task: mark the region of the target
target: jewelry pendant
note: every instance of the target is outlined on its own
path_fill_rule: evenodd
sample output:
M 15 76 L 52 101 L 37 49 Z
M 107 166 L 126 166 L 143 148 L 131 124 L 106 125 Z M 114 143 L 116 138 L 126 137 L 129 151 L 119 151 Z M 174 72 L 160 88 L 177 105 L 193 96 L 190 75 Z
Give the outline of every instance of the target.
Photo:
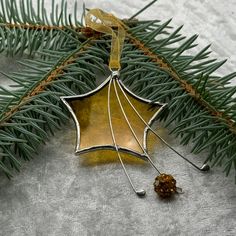
M 148 161 L 151 165 L 158 173 L 154 186 L 156 192 L 162 197 L 169 197 L 174 193 L 178 192 L 175 184 L 176 182 L 172 176 L 161 173 L 153 162 L 148 153 L 147 138 L 149 132 L 156 136 L 178 154 L 175 150 L 160 137 L 151 127 L 152 123 L 156 120 L 158 115 L 165 108 L 167 104 L 155 102 L 139 97 L 130 91 L 119 79 L 119 75 L 118 71 L 112 71 L 112 73 L 99 87 L 92 91 L 82 95 L 62 97 L 62 101 L 66 105 L 72 116 L 76 125 L 77 133 L 77 138 L 75 150 L 76 154 L 89 154 L 89 157 L 85 159 L 88 165 L 99 163 L 99 160 L 105 158 L 105 162 L 109 161 L 111 157 L 118 158 L 129 181 L 134 192 L 139 196 L 145 196 L 146 191 L 142 189 L 136 188 L 131 179 L 124 164 L 124 159 L 136 157 L 141 161 Z M 189 162 L 199 169 L 197 166 Z M 155 143 L 153 138 L 152 143 Z

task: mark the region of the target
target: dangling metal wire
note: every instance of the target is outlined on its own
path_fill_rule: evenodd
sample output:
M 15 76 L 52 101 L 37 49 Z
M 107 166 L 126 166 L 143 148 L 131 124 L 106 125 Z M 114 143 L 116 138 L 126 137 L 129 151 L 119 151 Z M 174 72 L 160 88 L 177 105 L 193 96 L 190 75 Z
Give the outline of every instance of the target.
M 120 154 L 119 151 L 114 133 L 112 122 L 112 119 L 110 105 L 110 99 L 111 85 L 115 76 L 111 76 L 111 78 L 109 82 L 108 93 L 108 104 L 107 102 L 108 108 L 108 112 L 109 124 L 112 138 L 113 142 L 113 144 L 117 153 L 117 155 L 124 171 L 132 187 L 132 188 L 137 195 L 141 197 L 145 196 L 146 192 L 145 190 L 141 189 L 136 189 L 126 169 Z
M 155 170 L 160 174 L 161 174 L 161 173 L 155 165 L 149 155 L 146 151 L 142 144 L 140 142 L 127 116 L 128 115 L 126 115 L 121 102 L 120 99 L 119 95 L 117 91 L 116 85 L 116 81 L 114 79 L 113 84 L 116 96 L 117 99 L 123 115 L 136 141 L 144 153 L 150 163 Z
M 117 71 L 113 71 L 111 76 L 110 79 L 108 89 L 108 102 L 107 104 L 109 124 L 110 129 L 114 147 L 122 167 L 127 177 L 134 192 L 139 196 L 145 196 L 146 192 L 145 190 L 141 189 L 137 189 L 134 185 L 129 174 L 128 173 L 120 154 L 118 145 L 117 144 L 116 140 L 112 123 L 111 109 L 110 105 L 111 93 L 111 86 L 113 85 L 115 93 L 116 98 L 119 104 L 119 106 L 126 122 L 136 141 L 142 150 L 151 165 L 158 173 L 158 174 L 162 174 L 161 173 L 155 165 L 147 152 L 145 147 L 142 145 L 135 132 L 126 114 L 124 109 L 118 92 L 117 89 L 116 82 L 118 85 L 120 90 L 133 110 L 139 118 L 146 126 L 151 131 L 166 145 L 177 154 L 192 165 L 199 170 L 204 171 L 208 170 L 209 166 L 208 165 L 204 165 L 200 168 L 196 165 L 187 159 L 167 143 L 161 136 L 157 134 L 143 118 L 136 109 L 126 94 L 119 81 L 118 78 L 119 73 Z
M 134 106 L 126 94 L 124 90 L 118 80 L 117 84 L 118 82 L 119 87 L 127 101 L 130 105 L 134 111 L 140 119 L 154 135 L 155 135 L 168 147 L 173 151 L 179 156 L 186 161 L 192 165 L 192 166 L 201 171 L 207 171 L 211 168 L 210 167 L 208 164 L 204 164 L 200 167 L 199 167 L 195 164 L 186 158 L 181 154 L 177 151 L 169 144 L 158 134 L 153 130 L 147 122 L 146 122 L 135 108 Z

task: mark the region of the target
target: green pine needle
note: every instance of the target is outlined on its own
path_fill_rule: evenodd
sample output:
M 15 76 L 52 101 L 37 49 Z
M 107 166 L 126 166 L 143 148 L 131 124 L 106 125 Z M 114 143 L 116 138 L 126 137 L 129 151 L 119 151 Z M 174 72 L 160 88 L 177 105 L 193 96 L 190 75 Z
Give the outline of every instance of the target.
M 37 152 L 37 147 L 48 138 L 48 134 L 52 133 L 68 120 L 68 114 L 58 97 L 84 93 L 96 87 L 96 73 L 105 73 L 110 51 L 110 37 L 105 35 L 98 38 L 89 38 L 82 32 L 83 26 L 77 13 L 77 3 L 75 3 L 73 14 L 68 14 L 66 1 L 62 1 L 60 6 L 52 2 L 52 12 L 48 15 L 45 9 L 43 0 L 37 0 L 37 9 L 33 8 L 32 1 L 0 0 L 0 52 L 11 56 L 28 54 L 36 58 L 26 59 L 20 62 L 24 69 L 6 76 L 14 82 L 14 92 L 4 87 L 0 87 L 0 168 L 8 177 L 12 177 L 12 169 L 19 171 L 21 164 L 21 160 L 30 160 Z M 174 29 L 170 26 L 171 19 L 163 23 L 158 20 L 146 21 L 139 21 L 132 19 L 156 1 L 153 1 L 129 19 L 125 20 L 127 35 L 123 50 L 121 61 L 122 65 L 121 78 L 126 85 L 136 94 L 154 101 L 168 103 L 168 109 L 164 110 L 159 119 L 165 121 L 166 126 L 175 125 L 171 132 L 175 135 L 180 137 L 183 145 L 193 143 L 192 152 L 198 154 L 205 150 L 210 151 L 206 161 L 222 167 L 227 176 L 234 167 L 236 171 L 236 109 L 235 86 L 230 86 L 230 81 L 236 77 L 236 72 L 222 77 L 215 75 L 216 70 L 226 62 L 210 58 L 209 44 L 193 56 L 188 51 L 196 46 L 197 35 L 187 38 L 181 34 L 181 27 Z M 83 15 L 86 10 L 85 5 Z

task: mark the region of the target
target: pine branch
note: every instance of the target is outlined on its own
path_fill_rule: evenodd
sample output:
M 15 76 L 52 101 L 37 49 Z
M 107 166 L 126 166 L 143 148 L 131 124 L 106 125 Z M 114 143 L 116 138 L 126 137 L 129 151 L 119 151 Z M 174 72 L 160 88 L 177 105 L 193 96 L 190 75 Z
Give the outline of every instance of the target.
M 155 22 L 150 22 L 131 29 L 126 27 L 130 44 L 125 47 L 121 74 L 124 81 L 140 96 L 144 96 L 154 101 L 169 102 L 169 111 L 164 113 L 161 118 L 165 120 L 168 127 L 173 121 L 177 126 L 171 131 L 178 136 L 180 135 L 182 139 L 181 143 L 185 145 L 194 140 L 195 145 L 191 151 L 197 154 L 206 149 L 211 150 L 206 161 L 212 161 L 213 165 L 223 165 L 227 176 L 233 164 L 236 168 L 236 156 L 232 154 L 236 153 L 236 126 L 235 98 L 236 86 L 228 86 L 230 80 L 236 77 L 236 72 L 223 77 L 214 76 L 213 73 L 226 61 L 218 62 L 214 59 L 208 59 L 209 51 L 208 52 L 209 45 L 194 56 L 183 54 L 190 49 L 196 46 L 194 43 L 197 37 L 194 36 L 186 40 L 179 32 L 181 27 L 176 30 L 172 33 L 166 33 L 170 20 L 160 26 L 155 26 Z M 146 30 L 147 26 L 151 26 L 155 28 Z M 181 42 L 180 47 L 174 43 Z M 170 47 L 173 43 L 175 47 Z M 161 39 L 157 38 L 161 35 Z
M 25 52 L 32 56 L 36 52 L 46 48 L 54 50 L 60 49 L 69 43 L 71 39 L 77 41 L 77 38 L 85 38 L 79 33 L 81 29 L 81 24 L 77 19 L 77 2 L 75 2 L 74 7 L 75 10 L 73 15 L 67 13 L 67 2 L 62 1 L 61 6 L 52 1 L 52 11 L 50 14 L 50 19 L 48 19 L 48 15 L 44 6 L 44 0 L 37 0 L 37 10 L 35 11 L 31 0 L 10 0 L 12 1 L 4 0 L 0 0 L 0 52 L 5 52 L 9 55 L 13 56 L 18 54 L 21 55 Z
M 63 0 L 60 5 L 56 4 L 54 0 L 52 0 L 52 11 L 48 14 L 44 6 L 44 0 L 37 0 L 37 9 L 35 10 L 33 6 L 32 0 L 10 0 L 0 0 L 0 52 L 4 52 L 11 56 L 18 55 L 22 56 L 25 52 L 30 56 L 34 56 L 35 53 L 44 49 L 58 50 L 73 42 L 79 43 L 79 40 L 85 40 L 93 34 L 96 36 L 96 32 L 92 32 L 82 25 L 82 20 L 78 22 L 77 5 L 77 0 L 74 4 L 74 14 L 68 14 L 67 9 L 67 2 Z M 139 24 L 136 20 L 131 21 L 123 20 L 130 26 Z M 50 18 L 47 18 L 49 14 Z
M 217 109 L 216 106 L 212 105 L 212 100 L 206 99 L 202 96 L 201 92 L 190 83 L 184 79 L 186 76 L 183 79 L 170 63 L 164 56 L 160 56 L 157 54 L 153 52 L 147 47 L 143 45 L 143 43 L 135 38 L 132 37 L 132 43 L 136 45 L 141 51 L 150 58 L 152 59 L 152 61 L 157 63 L 158 67 L 164 71 L 166 71 L 174 80 L 178 81 L 180 85 L 186 93 L 190 94 L 194 99 L 197 103 L 205 109 L 217 120 L 225 123 L 231 131 L 235 134 L 236 134 L 235 120 L 234 121 L 232 117 L 226 115 L 225 112 L 220 111 L 220 109 Z M 222 97 L 226 97 L 224 96 L 229 93 L 227 97 L 231 98 L 234 93 L 236 92 L 236 88 L 235 87 L 231 88 L 230 88 L 228 92 L 222 94 Z M 221 62 L 213 63 L 211 65 L 214 69 L 214 71 L 224 64 L 225 61 Z M 212 73 L 208 73 L 206 76 L 204 81 L 207 82 L 207 78 Z M 229 102 L 227 98 L 225 101 L 223 101 L 222 105 Z M 233 77 L 236 76 L 234 72 Z M 188 61 L 187 64 L 191 64 Z M 202 91 L 205 88 L 201 88 Z M 232 77 L 233 76 L 231 74 L 230 77 Z M 210 91 L 209 89 L 208 94 Z M 221 106 L 218 107 L 221 108 Z
M 1 149 L 0 154 L 3 158 L 0 162 L 0 169 L 5 172 L 8 177 L 12 177 L 10 166 L 18 171 L 21 164 L 20 159 L 30 160 L 37 151 L 37 147 L 46 140 L 48 131 L 53 134 L 54 128 L 58 129 L 61 124 L 68 120 L 68 115 L 60 100 L 60 96 L 65 96 L 88 92 L 96 87 L 95 81 L 97 71 L 105 72 L 104 63 L 102 59 L 96 55 L 98 50 L 100 55 L 105 53 L 100 49 L 96 48 L 96 52 L 92 51 L 94 46 L 89 45 L 90 40 L 82 44 L 74 50 L 67 52 L 46 51 L 41 53 L 45 59 L 26 60 L 20 64 L 26 67 L 21 73 L 13 73 L 9 78 L 17 83 L 18 89 L 13 92 L 2 87 L 0 91 L 0 104 L 1 108 L 0 121 L 0 139 Z M 86 54 L 84 51 L 89 46 L 92 48 L 86 50 Z
M 53 132 L 67 117 L 59 100 L 59 96 L 83 93 L 94 88 L 96 84 L 96 70 L 104 71 L 109 58 L 111 37 L 96 33 L 85 27 L 78 20 L 76 2 L 74 7 L 75 11 L 73 16 L 67 13 L 67 3 L 62 0 L 61 8 L 52 1 L 52 11 L 48 20 L 43 0 L 38 0 L 38 7 L 35 12 L 31 1 L 20 1 L 20 8 L 17 7 L 17 1 L 0 0 L 1 7 L 0 14 L 0 51 L 5 52 L 10 55 L 21 54 L 27 51 L 32 55 L 36 52 L 40 55 L 40 59 L 30 60 L 25 60 L 22 64 L 27 67 L 20 73 L 14 73 L 9 77 L 17 84 L 18 88 L 14 93 L 1 87 L 0 96 L 0 154 L 1 158 L 0 167 L 9 177 L 11 175 L 10 166 L 19 171 L 20 158 L 30 159 L 38 146 L 47 136 L 47 131 Z M 189 55 L 188 51 L 196 46 L 196 34 L 188 39 L 180 33 L 181 27 L 171 30 L 170 21 L 162 23 L 158 20 L 149 21 L 123 20 L 127 38 L 123 49 L 121 79 L 137 94 L 153 101 L 168 102 L 168 108 L 161 114 L 160 119 L 166 121 L 166 126 L 175 123 L 172 133 L 181 137 L 181 144 L 193 143 L 192 152 L 198 154 L 204 150 L 209 150 L 209 155 L 206 161 L 210 161 L 213 165 L 221 165 L 228 176 L 232 167 L 236 168 L 236 126 L 235 93 L 236 87 L 229 85 L 230 81 L 235 78 L 236 72 L 223 77 L 214 75 L 215 71 L 226 61 L 219 62 L 215 59 L 209 58 L 210 51 L 208 46 L 199 51 L 196 55 Z M 89 37 L 94 37 L 88 48 L 82 43 Z

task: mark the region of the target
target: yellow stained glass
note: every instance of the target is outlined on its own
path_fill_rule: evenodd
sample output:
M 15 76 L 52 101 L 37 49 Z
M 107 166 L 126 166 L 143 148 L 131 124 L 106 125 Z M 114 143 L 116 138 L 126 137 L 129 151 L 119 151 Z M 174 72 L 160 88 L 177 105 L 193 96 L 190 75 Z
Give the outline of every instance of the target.
M 106 146 L 114 146 L 109 125 L 108 106 L 108 83 L 101 88 L 101 89 L 94 93 L 76 98 L 69 101 L 69 103 L 79 123 L 80 129 L 80 150 L 86 149 L 91 147 L 104 146 L 103 150 L 94 151 L 80 155 L 85 157 L 84 161 L 86 165 L 105 164 L 103 163 L 118 161 L 117 154 L 115 150 L 104 150 Z M 143 154 L 143 150 L 136 140 L 125 119 L 121 109 L 113 86 L 111 86 L 110 97 L 110 106 L 112 126 L 117 145 L 122 148 L 133 151 L 136 153 Z M 126 115 L 139 141 L 143 147 L 145 142 L 144 137 L 144 131 L 146 126 L 140 119 L 128 102 L 117 84 L 117 89 L 119 97 Z M 153 117 L 160 107 L 161 106 L 156 104 L 153 106 L 135 97 L 127 92 L 125 93 L 137 111 L 147 123 Z M 136 158 L 128 152 L 120 152 L 123 160 L 127 163 L 135 163 L 139 164 L 144 162 L 141 158 Z M 157 144 L 158 140 L 156 137 L 149 132 L 148 137 L 148 147 L 149 149 L 153 147 L 154 143 Z

